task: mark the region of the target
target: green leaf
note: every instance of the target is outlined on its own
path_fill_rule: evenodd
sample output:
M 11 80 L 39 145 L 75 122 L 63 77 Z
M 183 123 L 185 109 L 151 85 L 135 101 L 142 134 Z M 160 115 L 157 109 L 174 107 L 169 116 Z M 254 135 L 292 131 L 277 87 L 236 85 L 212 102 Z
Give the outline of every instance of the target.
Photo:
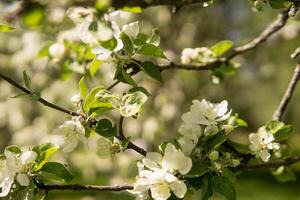
M 18 189 L 17 196 L 18 196 L 17 200 L 34 200 L 35 189 L 35 185 L 33 181 L 31 179 L 30 182 L 29 186 L 23 187 L 25 188 Z
M 288 8 L 291 4 L 292 3 L 285 0 L 269 0 L 269 4 L 273 9 L 277 9 Z
M 97 21 L 93 21 L 89 26 L 88 30 L 89 28 L 89 31 L 97 32 L 98 30 L 98 26 Z
M 34 27 L 38 26 L 42 24 L 45 17 L 45 7 L 38 3 L 31 3 L 22 14 L 21 19 L 24 25 L 28 27 Z
M 123 32 L 121 34 L 121 39 L 123 42 L 124 46 L 123 48 L 127 54 L 132 55 L 134 51 L 134 48 L 133 43 L 130 37 L 128 36 Z
M 90 64 L 89 70 L 90 72 L 91 77 L 94 77 L 96 73 L 100 67 L 102 63 L 100 60 L 96 59 L 94 59 Z
M 166 58 L 166 56 L 165 56 L 163 51 L 158 47 L 152 44 L 146 44 L 140 49 L 139 49 L 137 53 L 148 56 L 151 56 L 159 58 Z
M 101 46 L 105 48 L 110 50 L 114 50 L 117 45 L 117 40 L 114 38 L 112 38 L 106 41 L 100 41 Z
M 139 33 L 135 39 L 134 40 L 134 44 L 137 46 L 142 46 L 146 44 L 148 39 L 148 36 L 147 35 L 143 33 Z
M 152 78 L 162 83 L 163 81 L 163 77 L 162 79 L 161 73 L 158 67 L 151 62 L 150 61 L 146 61 L 144 62 L 139 65 L 141 68 L 143 72 L 144 72 Z
M 19 154 L 23 152 L 21 150 L 18 146 L 14 145 L 9 145 L 11 146 L 7 146 L 5 149 L 5 151 L 9 151 L 15 154 Z
M 41 173 L 44 178 L 49 181 L 56 181 L 64 183 L 69 183 L 73 178 L 73 177 L 68 170 L 63 164 L 55 162 L 46 162 L 40 170 Z
M 225 41 L 222 41 L 216 44 L 210 48 L 214 53 L 217 57 L 219 57 L 226 53 L 227 52 L 233 47 L 234 43 L 232 41 L 228 40 L 223 40 Z
M 113 123 L 108 119 L 102 119 L 98 121 L 95 128 L 96 133 L 102 136 L 107 137 L 112 137 L 116 136 L 117 132 L 117 128 L 115 124 L 114 126 Z
M 82 98 L 85 98 L 86 94 L 87 96 L 88 89 L 84 79 L 86 78 L 82 77 L 79 82 L 79 93 Z
M 274 135 L 274 136 L 277 142 L 278 141 L 283 141 L 288 139 L 291 135 L 293 130 L 293 126 L 289 125 L 286 125 L 284 126 L 277 131 L 276 132 Z
M 211 182 L 213 190 L 224 197 L 228 200 L 236 200 L 236 193 L 234 185 L 229 179 L 223 176 L 213 176 Z
M 38 58 L 41 58 L 49 56 L 49 48 L 51 45 L 52 44 L 48 44 L 46 45 L 42 48 L 40 49 L 37 55 Z
M 152 29 L 152 32 L 150 36 L 147 41 L 147 43 L 154 44 L 152 45 L 158 46 L 160 42 L 160 34 L 159 29 L 155 28 L 156 29 Z
M 246 121 L 240 118 L 236 118 L 235 121 L 236 125 L 240 127 L 247 127 L 248 125 Z
M 130 7 L 126 6 L 121 9 L 128 12 L 137 13 L 141 13 L 142 12 L 142 8 L 138 6 Z
M 209 176 L 205 176 L 202 182 L 201 188 L 202 190 L 201 195 L 201 199 L 204 200 L 208 200 L 213 194 L 212 188 L 211 185 L 211 180 Z
M 96 98 L 96 94 L 100 91 L 102 90 L 106 90 L 101 86 L 98 86 L 100 87 L 93 88 L 86 97 L 83 106 L 83 110 L 89 114 L 87 115 L 93 115 L 91 114 L 99 115 L 109 110 L 113 109 L 112 103 L 107 99 L 103 99 Z
M 225 168 L 222 170 L 222 175 L 227 178 L 232 182 L 234 183 L 236 181 L 236 177 L 235 173 L 230 170 L 231 169 Z
M 115 78 L 120 81 L 122 82 L 133 86 L 136 87 L 137 85 L 131 76 L 124 70 L 123 66 L 119 65 L 118 66 L 115 74 Z
M 265 129 L 269 131 L 273 134 L 274 134 L 284 126 L 284 123 L 276 120 L 272 120 L 272 121 L 267 122 L 265 126 L 267 128 Z
M 208 167 L 209 166 L 199 164 L 199 162 L 195 162 L 194 164 L 193 162 L 192 168 L 188 174 L 186 175 L 185 176 L 185 177 L 192 178 L 200 177 L 209 172 L 210 171 Z
M 229 138 L 229 137 L 225 132 L 224 130 L 223 130 L 219 132 L 211 138 L 206 141 L 203 145 L 203 148 L 208 152 L 218 147 L 219 146 Z
M 143 87 L 133 87 L 135 88 L 130 88 L 132 89 L 128 90 L 128 93 L 132 93 L 138 91 L 142 92 L 148 96 L 148 97 L 151 96 L 149 92 Z
M 296 181 L 297 179 L 297 178 L 293 171 L 291 170 L 287 167 L 282 166 L 280 167 L 276 170 L 275 169 L 272 173 L 276 179 L 278 181 L 282 183 L 292 181 Z
M 249 150 L 249 145 L 245 144 L 238 143 L 231 140 L 227 140 L 226 143 L 227 144 L 234 148 L 234 149 L 240 153 L 247 154 L 251 152 L 250 148 Z
M 43 166 L 44 164 L 48 162 L 50 157 L 58 150 L 58 147 L 55 145 L 51 143 L 45 143 L 47 144 L 42 144 L 37 146 L 32 149 L 32 151 L 36 152 L 37 156 L 36 160 L 35 161 L 34 169 L 35 171 L 40 170 Z
M 31 79 L 27 73 L 25 72 L 27 71 L 23 71 L 23 79 L 24 83 L 27 88 L 27 89 L 31 90 Z
M 15 28 L 11 26 L 3 24 L 0 24 L 0 32 L 10 32 L 15 30 Z

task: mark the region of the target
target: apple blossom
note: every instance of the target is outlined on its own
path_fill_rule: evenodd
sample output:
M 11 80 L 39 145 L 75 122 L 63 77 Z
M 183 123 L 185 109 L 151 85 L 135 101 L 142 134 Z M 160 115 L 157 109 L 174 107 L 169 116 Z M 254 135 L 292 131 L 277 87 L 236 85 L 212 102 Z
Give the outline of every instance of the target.
M 0 177 L 0 197 L 4 197 L 7 196 L 15 179 L 16 179 L 18 183 L 22 186 L 28 186 L 30 183 L 30 179 L 29 174 L 31 170 L 33 162 L 34 162 L 37 156 L 37 154 L 36 153 L 32 151 L 28 151 L 20 152 L 11 151 L 10 148 L 6 148 L 5 152 L 4 153 L 6 159 L 5 160 L 1 160 Z
M 257 133 L 252 133 L 249 135 L 249 139 L 250 143 L 251 143 L 249 147 L 250 149 L 256 156 L 261 158 L 263 162 L 268 162 L 268 161 L 271 156 L 271 155 L 269 152 L 270 150 L 277 151 L 281 148 L 280 147 L 279 143 L 275 143 L 274 141 L 275 139 L 272 133 L 268 132 L 265 127 L 261 127 L 258 131 Z
M 85 130 L 80 121 L 76 120 L 69 120 L 71 121 L 66 121 L 61 125 L 54 130 L 53 133 L 57 135 L 63 135 L 65 139 L 63 145 L 62 143 L 63 151 L 66 152 L 70 152 L 74 150 L 77 146 L 79 142 L 79 140 L 85 140 Z

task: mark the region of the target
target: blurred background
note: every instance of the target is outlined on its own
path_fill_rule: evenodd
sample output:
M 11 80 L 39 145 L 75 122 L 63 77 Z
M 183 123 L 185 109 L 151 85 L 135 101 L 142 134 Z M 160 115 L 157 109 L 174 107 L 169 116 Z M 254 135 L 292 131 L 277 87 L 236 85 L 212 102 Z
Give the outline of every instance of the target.
M 232 136 L 235 141 L 247 143 L 247 134 L 255 131 L 267 121 L 271 119 L 274 111 L 277 107 L 293 73 L 295 62 L 290 59 L 290 55 L 299 45 L 300 23 L 298 16 L 290 19 L 282 30 L 256 49 L 233 59 L 241 65 L 235 76 L 228 76 L 218 85 L 212 83 L 210 71 L 167 70 L 163 72 L 164 83 L 160 84 L 143 75 L 138 75 L 134 78 L 141 85 L 148 89 L 152 95 L 139 118 L 125 120 L 125 136 L 131 136 L 135 143 L 149 150 L 156 150 L 158 144 L 174 137 L 181 122 L 182 113 L 187 112 L 193 99 L 205 99 L 216 102 L 227 99 L 232 110 L 248 123 L 249 127 L 238 129 Z M 70 97 L 78 92 L 77 84 L 82 75 L 84 66 L 79 63 L 72 63 L 67 67 L 49 60 L 49 58 L 40 56 L 41 50 L 50 42 L 55 42 L 61 34 L 75 26 L 66 15 L 66 11 L 75 2 L 70 0 L 44 1 L 31 1 L 32 5 L 28 7 L 29 11 L 16 19 L 7 18 L 18 9 L 18 1 L 0 0 L 0 22 L 12 24 L 18 29 L 11 33 L 0 33 L 0 71 L 21 82 L 24 69 L 31 76 L 34 89 L 41 91 L 45 99 L 67 108 L 74 109 L 69 101 Z M 127 20 L 132 21 L 140 20 L 141 32 L 149 33 L 153 27 L 158 27 L 161 33 L 161 46 L 170 60 L 180 62 L 180 55 L 183 48 L 193 47 L 211 46 L 222 40 L 232 40 L 236 45 L 245 44 L 260 33 L 271 22 L 275 19 L 279 11 L 267 8 L 262 12 L 253 11 L 251 1 L 217 0 L 212 6 L 205 8 L 199 5 L 184 6 L 176 14 L 172 14 L 172 8 L 162 6 L 148 8 L 139 14 L 132 14 Z M 69 118 L 64 114 L 47 108 L 38 103 L 26 98 L 11 98 L 19 92 L 0 78 L 0 152 L 9 144 L 17 144 L 25 147 L 45 142 L 51 138 L 53 129 Z M 67 155 L 58 153 L 53 159 L 67 164 L 75 176 L 73 183 L 92 184 L 117 184 L 132 183 L 137 172 L 136 163 L 141 157 L 135 153 L 130 151 L 118 154 L 115 158 L 99 158 L 92 150 L 96 146 L 92 142 L 88 145 L 81 145 L 73 152 Z M 283 200 L 300 200 L 299 182 L 279 183 L 267 172 L 248 172 L 239 175 L 236 184 L 238 200 L 262 199 Z M 105 192 L 62 192 L 58 191 L 49 193 L 46 199 L 57 200 L 135 199 L 126 192 L 119 193 Z M 297 88 L 283 121 L 294 126 L 294 133 L 289 142 L 295 153 L 300 151 L 300 88 Z M 101 66 L 94 78 L 86 80 L 91 87 L 99 85 L 109 86 L 112 82 L 109 69 L 105 66 Z M 121 94 L 129 87 L 120 83 L 113 91 Z M 300 177 L 300 165 L 294 165 L 293 168 Z M 222 199 L 215 194 L 214 199 Z M 192 199 L 200 199 L 196 196 Z

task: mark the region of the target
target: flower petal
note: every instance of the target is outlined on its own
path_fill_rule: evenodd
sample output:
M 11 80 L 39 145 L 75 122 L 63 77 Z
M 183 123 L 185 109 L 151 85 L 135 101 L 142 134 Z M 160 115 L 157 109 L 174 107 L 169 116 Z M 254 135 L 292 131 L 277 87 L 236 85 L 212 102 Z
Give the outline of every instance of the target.
M 182 181 L 176 181 L 172 183 L 171 182 L 170 187 L 171 189 L 175 195 L 179 198 L 183 198 L 185 195 L 187 191 L 187 188 L 184 182 Z
M 23 166 L 24 165 L 34 162 L 37 156 L 37 154 L 33 151 L 26 151 L 22 153 L 21 153 L 20 158 L 20 162 Z
M 21 173 L 19 173 L 16 177 L 16 178 L 18 182 L 21 186 L 29 186 L 30 182 L 30 180 L 27 174 Z

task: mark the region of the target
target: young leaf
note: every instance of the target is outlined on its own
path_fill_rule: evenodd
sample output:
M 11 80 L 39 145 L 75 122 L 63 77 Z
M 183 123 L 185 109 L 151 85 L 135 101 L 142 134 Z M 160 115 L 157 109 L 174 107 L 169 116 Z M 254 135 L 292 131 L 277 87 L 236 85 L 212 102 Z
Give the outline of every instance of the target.
M 123 42 L 124 46 L 123 48 L 127 54 L 132 55 L 134 51 L 134 48 L 133 43 L 129 36 L 127 36 L 123 31 L 121 34 L 121 39 Z
M 37 156 L 36 160 L 35 161 L 34 170 L 36 171 L 41 169 L 46 162 L 48 162 L 49 158 L 58 150 L 58 147 L 55 145 L 51 143 L 47 143 L 45 144 L 39 145 L 33 148 L 32 151 L 36 152 Z
M 163 81 L 161 74 L 161 73 L 158 67 L 151 62 L 150 61 L 146 61 L 142 63 L 141 64 L 140 66 L 143 72 L 144 72 L 152 78 L 160 82 L 164 82 Z
M 143 33 L 139 33 L 135 39 L 133 40 L 135 41 L 133 41 L 136 46 L 142 46 L 146 44 L 148 39 L 148 36 L 147 35 Z
M 297 179 L 297 178 L 293 171 L 291 170 L 287 167 L 282 166 L 280 167 L 276 170 L 272 172 L 272 173 L 276 179 L 278 181 L 282 183 L 292 181 L 296 181 Z
M 116 125 L 113 125 L 111 121 L 108 119 L 102 119 L 98 121 L 95 129 L 96 133 L 102 136 L 107 137 L 112 137 L 116 135 L 117 133 L 117 129 Z
M 83 106 L 83 110 L 89 114 L 90 115 L 94 114 L 99 115 L 109 110 L 113 109 L 112 103 L 107 99 L 100 99 L 96 98 L 96 95 L 99 91 L 104 90 L 105 90 L 102 86 L 98 86 L 100 87 L 93 88 L 87 95 L 84 102 Z
M 210 171 L 208 167 L 209 166 L 201 165 L 200 166 L 199 162 L 195 162 L 194 164 L 193 162 L 192 168 L 188 174 L 186 175 L 185 176 L 185 177 L 192 178 L 200 177 L 204 175 L 205 174 Z
M 79 82 L 79 93 L 82 98 L 86 98 L 85 97 L 87 94 L 88 89 L 86 84 L 84 80 L 84 77 L 82 77 Z
M 73 177 L 68 170 L 63 164 L 55 162 L 48 162 L 43 165 L 43 166 L 40 170 L 40 171 L 45 179 L 49 181 L 56 181 L 66 183 L 70 182 L 73 178 Z
M 293 126 L 289 125 L 286 125 L 284 126 L 274 133 L 274 138 L 275 136 L 276 141 L 283 141 L 288 139 L 291 135 L 293 130 Z
M 29 89 L 30 91 L 31 87 L 31 79 L 26 72 L 27 71 L 23 71 L 23 79 L 24 83 L 28 90 Z
M 139 49 L 137 53 L 148 56 L 151 56 L 159 58 L 166 58 L 166 56 L 165 56 L 163 51 L 158 47 L 152 44 L 146 44 L 140 49 Z
M 265 126 L 267 130 L 271 132 L 273 134 L 274 134 L 284 126 L 284 123 L 276 120 L 272 120 L 272 121 L 267 122 Z
M 234 185 L 229 179 L 223 176 L 213 176 L 211 182 L 213 190 L 224 197 L 228 200 L 236 200 L 236 193 Z
M 0 32 L 10 32 L 15 30 L 15 28 L 8 25 L 2 24 L 0 24 Z
M 203 146 L 203 147 L 207 152 L 218 147 L 219 146 L 229 138 L 229 137 L 225 132 L 224 130 L 223 130 L 219 132 L 211 138 L 206 141 Z
M 152 45 L 158 46 L 160 42 L 160 36 L 159 29 L 155 28 L 156 29 L 152 29 L 152 32 L 150 36 L 147 41 L 147 43 L 154 44 Z
M 102 63 L 100 60 L 96 59 L 94 59 L 90 64 L 89 68 L 90 76 L 93 77 L 94 77 L 96 73 L 100 67 Z
M 233 47 L 234 43 L 232 41 L 228 40 L 223 40 L 225 41 L 222 41 L 216 44 L 210 48 L 215 54 L 218 58 L 219 57 L 226 53 L 227 52 Z

